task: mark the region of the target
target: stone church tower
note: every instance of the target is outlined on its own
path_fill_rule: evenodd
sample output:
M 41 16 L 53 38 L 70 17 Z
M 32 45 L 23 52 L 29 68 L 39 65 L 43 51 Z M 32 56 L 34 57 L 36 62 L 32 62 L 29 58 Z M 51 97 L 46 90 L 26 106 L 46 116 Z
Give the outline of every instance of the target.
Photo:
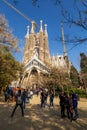
M 63 26 L 62 27 L 62 38 L 64 49 L 64 55 L 58 55 L 50 57 L 49 46 L 48 39 L 47 26 L 45 23 L 44 27 L 44 31 L 43 28 L 42 21 L 41 19 L 40 24 L 39 32 L 36 33 L 35 30 L 35 26 L 36 26 L 34 21 L 32 21 L 32 26 L 30 30 L 28 25 L 27 28 L 27 33 L 25 37 L 25 44 L 23 60 L 24 68 L 25 71 L 24 71 L 21 81 L 21 86 L 25 88 L 33 87 L 38 85 L 42 85 L 42 82 L 41 75 L 48 73 L 49 73 L 49 65 L 53 66 L 51 67 L 56 67 L 60 69 L 65 71 L 66 72 L 70 73 L 71 63 L 68 58 L 68 56 L 66 52 L 66 49 L 64 37 L 64 33 Z
M 32 26 L 30 31 L 29 26 L 27 26 L 27 33 L 25 37 L 26 39 L 24 51 L 23 62 L 25 70 L 21 83 L 22 86 L 24 87 L 28 87 L 33 86 L 37 84 L 40 84 L 39 78 L 41 73 L 48 73 L 48 66 L 50 63 L 50 55 L 49 50 L 48 39 L 47 26 L 45 23 L 45 28 L 43 31 L 42 21 L 41 19 L 40 24 L 40 29 L 38 33 L 35 33 L 35 22 L 32 21 Z
M 32 26 L 30 34 L 29 33 L 29 26 L 27 26 L 27 33 L 25 37 L 26 37 L 26 40 L 24 52 L 23 62 L 25 65 L 35 56 L 44 63 L 47 64 L 50 62 L 50 56 L 49 52 L 48 39 L 47 29 L 47 25 L 45 23 L 45 29 L 43 32 L 42 23 L 42 19 L 40 22 L 40 29 L 38 33 L 35 33 L 34 28 L 35 28 L 35 24 L 36 23 L 32 22 Z

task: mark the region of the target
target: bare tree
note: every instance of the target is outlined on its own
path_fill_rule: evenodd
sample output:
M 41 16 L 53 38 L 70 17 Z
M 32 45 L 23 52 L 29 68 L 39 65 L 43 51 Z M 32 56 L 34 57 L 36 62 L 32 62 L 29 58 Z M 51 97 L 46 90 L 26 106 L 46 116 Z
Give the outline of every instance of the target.
M 64 23 L 69 25 L 69 27 L 73 26 L 74 25 L 80 29 L 84 31 L 86 31 L 87 29 L 87 1 L 85 0 L 73 0 L 72 3 L 72 8 L 71 6 L 72 10 L 72 11 L 68 9 L 67 10 L 67 6 L 66 8 L 63 0 L 55 0 L 56 5 L 60 7 L 61 11 L 61 15 L 63 16 L 63 21 Z M 77 46 L 77 45 L 87 41 L 87 37 L 83 36 L 85 37 L 81 36 L 83 37 L 79 36 L 81 37 L 74 36 L 76 37 L 74 37 L 71 39 L 67 39 L 67 41 L 65 42 L 69 43 L 67 42 L 72 43 L 76 43 L 75 46 Z
M 7 46 L 11 49 L 16 51 L 20 50 L 18 48 L 18 42 L 17 38 L 14 37 L 11 30 L 10 29 L 6 20 L 4 16 L 2 15 L 0 15 L 0 46 L 3 45 L 3 46 Z

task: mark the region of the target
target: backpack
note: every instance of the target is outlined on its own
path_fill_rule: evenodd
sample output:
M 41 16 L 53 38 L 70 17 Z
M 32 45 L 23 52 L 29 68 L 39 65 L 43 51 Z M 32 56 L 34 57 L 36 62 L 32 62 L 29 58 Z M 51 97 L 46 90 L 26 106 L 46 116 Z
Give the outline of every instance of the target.
M 17 104 L 21 104 L 22 103 L 22 99 L 21 95 L 18 95 L 17 100 Z

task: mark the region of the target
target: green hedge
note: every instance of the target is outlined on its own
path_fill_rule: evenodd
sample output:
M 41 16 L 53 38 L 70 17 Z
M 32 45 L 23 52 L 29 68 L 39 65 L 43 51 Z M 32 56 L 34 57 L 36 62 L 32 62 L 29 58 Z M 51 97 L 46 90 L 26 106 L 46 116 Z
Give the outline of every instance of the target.
M 84 90 L 82 90 L 78 88 L 68 87 L 68 92 L 72 91 L 77 94 L 80 96 L 78 97 L 87 98 L 87 95 Z M 61 92 L 62 91 L 61 87 L 60 87 L 56 88 L 57 93 L 58 92 Z M 64 91 L 67 92 L 67 88 L 65 86 Z
M 70 88 L 70 92 L 72 89 L 73 92 L 78 94 L 80 96 L 78 97 L 87 98 L 87 95 L 84 90 L 82 90 L 78 88 Z

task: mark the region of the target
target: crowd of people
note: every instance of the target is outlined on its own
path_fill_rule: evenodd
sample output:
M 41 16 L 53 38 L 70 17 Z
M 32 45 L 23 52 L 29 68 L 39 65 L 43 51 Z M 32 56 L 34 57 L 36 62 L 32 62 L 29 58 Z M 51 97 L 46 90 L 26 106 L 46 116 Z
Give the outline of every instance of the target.
M 26 103 L 29 103 L 29 101 L 32 97 L 33 95 L 33 91 L 31 91 L 27 89 L 25 91 L 25 89 L 22 91 L 19 89 L 15 96 L 15 99 L 16 103 L 11 115 L 11 117 L 13 117 L 16 110 L 19 105 L 21 109 L 21 113 L 23 117 L 24 115 L 24 110 L 26 107 Z
M 69 91 L 69 94 L 64 93 L 66 92 L 62 92 L 59 96 L 60 102 L 61 116 L 63 118 L 68 117 L 72 122 L 72 120 L 76 120 L 79 116 L 78 115 L 78 109 L 77 111 L 78 105 L 78 95 L 74 93 L 73 92 L 72 90 L 70 93 Z
M 20 91 L 21 89 L 22 93 L 26 93 L 26 98 L 27 96 L 26 101 L 27 102 L 29 102 L 29 97 L 32 97 L 33 93 L 33 91 L 29 89 L 26 89 L 19 87 L 16 88 L 7 86 L 5 90 L 4 91 L 5 102 L 15 101 L 15 98 L 18 92 L 19 89 Z
M 12 88 L 7 86 L 5 90 L 4 91 L 5 102 L 7 102 L 12 101 L 15 94 L 15 92 L 13 92 Z
M 13 117 L 16 110 L 19 105 L 21 109 L 21 113 L 23 117 L 24 115 L 24 110 L 26 107 L 26 103 L 29 103 L 30 99 L 32 98 L 35 93 L 37 96 L 40 95 L 40 106 L 41 108 L 45 108 L 47 106 L 51 108 L 55 107 L 54 106 L 54 98 L 55 96 L 53 91 L 52 90 L 48 91 L 47 89 L 43 89 L 39 90 L 39 89 L 35 91 L 30 90 L 26 89 L 22 90 L 19 89 L 18 91 L 11 91 L 13 90 L 8 88 L 10 87 L 6 87 L 6 89 L 4 93 L 5 98 L 5 102 L 7 102 L 12 96 L 12 98 L 15 97 L 15 99 L 16 103 L 11 115 L 11 117 Z M 59 97 L 59 102 L 60 108 L 61 118 L 65 118 L 66 117 L 70 119 L 70 121 L 75 120 L 79 117 L 78 114 L 78 95 L 74 93 L 73 92 L 73 91 L 69 92 L 68 94 L 64 92 L 62 92 L 58 95 Z M 47 102 L 48 98 L 49 96 L 49 106 Z
M 4 91 L 5 102 L 14 102 L 15 101 L 16 102 L 15 106 L 11 115 L 11 117 L 13 117 L 16 110 L 18 106 L 20 106 L 22 114 L 23 117 L 24 115 L 24 113 L 25 105 L 27 102 L 28 104 L 33 95 L 33 91 L 31 90 L 21 88 L 13 89 L 12 88 L 7 86 L 5 90 Z
M 42 91 L 41 92 L 40 97 L 41 103 L 41 107 L 45 107 L 47 104 L 47 100 L 49 95 L 49 103 L 50 101 L 49 105 L 50 103 L 49 107 L 53 107 L 54 95 L 53 91 L 49 91 L 51 92 L 44 90 Z
M 59 95 L 59 102 L 60 108 L 61 118 L 65 118 L 66 117 L 70 119 L 70 121 L 75 120 L 79 117 L 78 114 L 78 99 L 79 99 L 77 94 L 73 93 L 73 91 L 68 92 L 70 93 L 61 92 Z M 47 104 L 47 99 L 49 95 L 49 107 L 53 107 L 54 105 L 54 96 L 55 96 L 53 92 L 54 91 L 48 91 L 50 92 L 43 90 L 45 91 L 42 91 L 40 95 L 41 103 L 41 107 L 45 107 Z

